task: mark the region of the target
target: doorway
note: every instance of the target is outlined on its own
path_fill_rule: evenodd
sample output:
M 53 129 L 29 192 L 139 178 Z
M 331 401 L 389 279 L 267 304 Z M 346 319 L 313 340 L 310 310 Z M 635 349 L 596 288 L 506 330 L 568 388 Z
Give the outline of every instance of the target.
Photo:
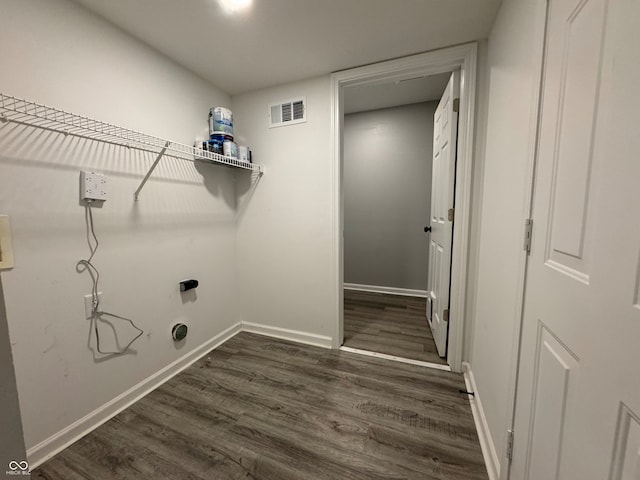
M 429 278 L 428 274 L 432 235 L 424 227 L 431 224 L 431 197 L 439 188 L 432 189 L 435 114 L 452 74 L 447 73 L 346 87 L 344 93 L 343 161 L 344 223 L 344 347 L 376 352 L 429 363 L 446 364 L 443 353 L 439 355 L 429 323 Z
M 458 160 L 456 168 L 456 184 L 455 203 L 459 208 L 454 225 L 451 272 L 451 291 L 449 317 L 449 339 L 446 359 L 453 371 L 461 372 L 463 357 L 464 313 L 466 286 L 467 255 L 469 231 L 469 207 L 471 195 L 471 172 L 474 123 L 477 45 L 473 43 L 335 73 L 331 76 L 332 98 L 332 147 L 334 175 L 333 191 L 334 195 L 333 215 L 334 260 L 337 307 L 333 348 L 341 347 L 344 337 L 344 167 L 343 159 L 344 111 L 345 89 L 349 87 L 395 82 L 460 70 L 461 79 L 460 90 L 458 145 Z

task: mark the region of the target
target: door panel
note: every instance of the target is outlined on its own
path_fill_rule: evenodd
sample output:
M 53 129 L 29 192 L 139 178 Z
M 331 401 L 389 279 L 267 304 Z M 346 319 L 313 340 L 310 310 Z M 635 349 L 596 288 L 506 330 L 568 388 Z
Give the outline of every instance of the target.
M 446 357 L 448 324 L 445 318 L 445 312 L 449 307 L 449 299 L 453 221 L 449 220 L 448 213 L 454 206 L 455 167 L 457 134 L 457 112 L 453 112 L 453 102 L 459 95 L 459 72 L 453 72 L 434 115 L 434 142 L 431 193 L 432 191 L 430 220 L 431 228 L 429 243 L 429 258 L 427 316 L 440 357 Z
M 588 203 L 593 186 L 591 179 L 593 156 L 593 134 L 596 123 L 597 97 L 601 72 L 601 54 L 603 46 L 603 25 L 605 2 L 600 0 L 583 0 L 575 3 L 573 10 L 561 12 L 567 17 L 562 27 L 563 38 L 556 38 L 557 43 L 563 44 L 560 50 L 563 57 L 556 59 L 558 66 L 548 72 L 560 77 L 557 91 L 553 92 L 558 98 L 557 120 L 555 120 L 555 131 L 548 131 L 549 135 L 555 135 L 555 149 L 548 154 L 553 156 L 553 199 L 551 205 L 553 220 L 547 249 L 549 265 L 585 283 L 589 282 L 589 241 Z
M 566 349 L 540 321 L 538 325 L 538 336 L 534 377 L 535 389 L 536 393 L 532 407 L 533 427 L 531 434 L 531 442 L 528 473 L 530 479 L 553 479 L 557 478 L 560 456 L 560 449 L 562 438 L 562 428 L 565 419 L 567 399 L 572 373 L 576 368 L 578 361 L 574 354 Z
M 637 415 L 633 414 L 626 405 L 622 404 L 620 410 L 616 438 L 616 453 L 614 457 L 612 468 L 611 480 L 636 480 L 640 479 L 640 419 Z
M 584 261 L 587 204 L 589 196 L 590 177 L 593 155 L 591 139 L 595 123 L 597 93 L 600 75 L 600 63 L 603 35 L 604 2 L 596 0 L 580 1 L 566 21 L 564 28 L 564 54 L 560 66 L 560 84 L 557 129 L 555 133 L 557 145 L 554 155 L 555 182 L 553 207 L 552 250 L 558 255 L 560 264 L 569 257 Z
M 638 61 L 640 2 L 625 0 L 549 0 L 545 60 L 533 204 L 533 243 L 528 265 L 516 404 L 514 454 L 510 479 L 548 480 L 559 479 L 638 480 L 639 417 L 640 411 L 640 386 L 637 369 L 640 364 L 640 309 L 636 308 L 639 287 L 640 225 L 640 122 L 637 115 L 640 110 L 640 65 Z

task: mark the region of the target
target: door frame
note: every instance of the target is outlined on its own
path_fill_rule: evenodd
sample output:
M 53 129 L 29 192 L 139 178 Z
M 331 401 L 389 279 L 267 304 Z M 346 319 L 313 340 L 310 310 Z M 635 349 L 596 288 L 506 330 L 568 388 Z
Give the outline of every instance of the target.
M 447 360 L 453 372 L 463 372 L 463 347 L 465 323 L 466 285 L 470 236 L 470 217 L 475 118 L 478 44 L 470 43 L 338 72 L 332 74 L 330 79 L 331 95 L 332 204 L 333 279 L 335 298 L 335 315 L 332 348 L 340 348 L 344 339 L 344 251 L 343 238 L 344 216 L 343 171 L 343 120 L 344 88 L 350 86 L 372 84 L 443 73 L 460 69 L 460 100 L 455 191 L 455 204 L 456 208 L 453 235 L 451 275 L 450 308 Z

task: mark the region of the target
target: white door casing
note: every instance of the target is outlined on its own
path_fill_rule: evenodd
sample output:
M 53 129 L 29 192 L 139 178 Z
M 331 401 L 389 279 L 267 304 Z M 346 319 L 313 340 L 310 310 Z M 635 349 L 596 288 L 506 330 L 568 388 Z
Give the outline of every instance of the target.
M 629 0 L 549 0 L 540 125 L 533 204 L 533 242 L 528 266 L 516 402 L 514 452 L 510 478 L 514 480 L 596 479 L 637 480 L 640 472 L 640 383 L 638 379 L 640 328 L 640 139 L 640 95 L 636 92 L 640 81 L 640 32 L 636 26 L 640 15 L 640 2 Z
M 434 128 L 430 223 L 428 275 L 427 280 L 427 317 L 440 357 L 446 357 L 447 345 L 449 305 L 454 203 L 454 193 L 456 166 L 457 128 L 457 108 L 453 107 L 459 96 L 459 72 L 453 72 L 442 96 L 434 115 Z
M 335 317 L 335 329 L 332 346 L 337 349 L 342 343 L 344 338 L 343 307 L 343 235 L 342 151 L 343 95 L 344 87 L 399 80 L 460 70 L 461 74 L 459 123 L 458 130 L 458 154 L 456 178 L 456 204 L 459 208 L 454 228 L 450 302 L 451 306 L 447 360 L 453 372 L 463 372 L 463 341 L 464 335 L 469 241 L 470 237 L 470 214 L 475 123 L 475 104 L 478 48 L 476 43 L 470 43 L 335 73 L 331 75 L 331 100 L 332 192 L 333 202 L 331 208 L 333 228 L 332 236 L 334 246 L 332 282 L 335 286 L 331 301 L 334 305 Z

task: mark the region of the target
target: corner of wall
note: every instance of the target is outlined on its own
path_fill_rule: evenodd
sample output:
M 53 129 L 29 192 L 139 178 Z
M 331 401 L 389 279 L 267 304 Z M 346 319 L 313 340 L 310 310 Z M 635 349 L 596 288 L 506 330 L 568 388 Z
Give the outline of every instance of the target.
M 497 475 L 507 447 L 507 431 L 512 427 L 519 334 L 526 256 L 522 248 L 522 225 L 527 215 L 530 198 L 532 160 L 534 153 L 534 127 L 537 123 L 537 105 L 530 96 L 538 90 L 540 71 L 539 53 L 543 43 L 540 18 L 544 18 L 543 0 L 533 2 L 516 1 L 503 2 L 487 41 L 481 42 L 479 52 L 481 70 L 479 83 L 476 162 L 474 175 L 473 248 L 468 280 L 474 286 L 469 288 L 466 307 L 473 328 L 465 335 L 469 380 L 477 394 L 478 430 L 483 434 L 487 450 L 488 463 Z
M 12 461 L 23 462 L 26 458 L 23 430 L 21 420 L 20 409 L 9 335 L 2 283 L 2 278 L 0 273 L 0 404 L 0 451 L 0 472 Z
M 468 362 L 463 362 L 465 384 L 468 392 L 474 392 L 474 396 L 469 395 L 469 400 L 482 452 L 489 477 L 490 480 L 499 480 L 501 469 L 500 461 L 496 449 L 482 404 L 480 396 L 475 380 L 471 366 Z
M 333 284 L 332 251 L 331 182 L 332 174 L 330 140 L 331 128 L 329 74 L 231 97 L 231 105 L 235 118 L 234 133 L 251 147 L 254 157 L 266 167 L 265 176 L 251 193 L 251 203 L 239 207 L 241 212 L 236 231 L 238 290 L 241 300 L 240 317 L 244 325 L 259 325 L 264 327 L 305 332 L 325 338 L 333 336 L 335 295 Z M 268 128 L 268 105 L 285 99 L 305 96 L 307 100 L 307 117 L 305 123 Z
M 202 344 L 155 373 L 151 375 L 103 405 L 29 449 L 27 453 L 31 469 L 37 467 L 73 443 L 97 428 L 179 373 L 187 368 L 208 353 L 233 337 L 242 330 L 241 324 L 235 324 Z

